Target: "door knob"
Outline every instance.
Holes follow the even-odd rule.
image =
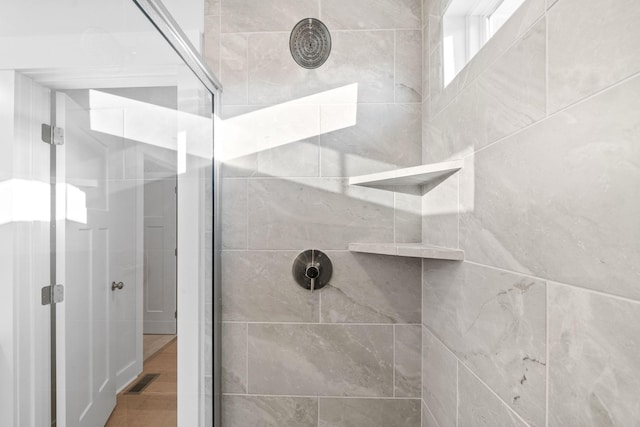
[[[124,286],[124,283],[122,282],[112,282],[111,288],[113,292],[114,291],[117,289],[122,290]]]

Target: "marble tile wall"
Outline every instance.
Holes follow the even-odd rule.
[[[450,0],[423,0],[423,158],[426,163],[464,157],[465,166],[456,179],[423,198],[423,240],[465,250],[466,261],[461,263],[423,261],[423,411],[422,426],[577,426],[634,425],[640,417],[637,393],[640,388],[640,367],[635,356],[640,345],[640,196],[640,101],[640,51],[635,40],[640,39],[640,5],[632,1],[560,0],[529,0],[445,89],[442,83],[442,56],[441,16]]]
[[[250,129],[263,112],[276,111],[286,102],[310,102],[303,98],[323,93],[323,105],[304,118],[270,115],[271,136],[248,135],[258,149],[244,156],[226,160],[223,170],[222,195],[222,393],[222,426],[353,426],[418,427],[421,423],[421,274],[420,260],[351,253],[347,249],[350,242],[413,242],[421,240],[421,194],[402,194],[348,185],[347,177],[422,164],[422,5],[420,0],[208,0],[206,8],[205,51],[207,61],[224,85],[221,120],[243,119]],[[288,44],[290,31],[297,22],[306,17],[321,18],[332,33],[332,54],[323,66],[314,70],[303,69],[292,60]],[[300,251],[313,248],[326,252],[333,262],[334,274],[330,285],[313,293],[298,287],[291,275],[292,261]],[[357,100],[348,102],[331,96],[336,90],[357,84]],[[347,114],[353,114],[354,122],[332,131],[314,131]],[[304,138],[274,146],[273,135],[303,133]]]

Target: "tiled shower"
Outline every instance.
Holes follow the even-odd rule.
[[[638,46],[639,6],[632,1],[527,0],[451,83],[444,88],[442,18],[447,0],[208,0],[205,9],[205,57],[225,88],[219,113],[221,121],[256,126],[244,139],[257,148],[225,161],[222,173],[221,352],[221,422],[224,427],[271,426],[632,426],[640,420],[640,364],[636,355],[640,349],[640,204],[638,200],[640,145],[640,56]],[[371,188],[349,185],[349,177],[463,158],[464,167],[432,189]],[[288,48],[290,31],[299,20],[310,17],[321,19],[332,33],[332,54],[322,67],[308,71],[294,63]],[[330,285],[313,293],[298,286],[291,274],[292,260],[305,249],[320,249],[331,258],[334,270]],[[464,261],[436,260],[349,251],[349,243],[427,243],[464,251]],[[356,97],[349,102],[330,98],[337,91],[355,87]],[[293,103],[303,114],[291,118],[277,112]],[[350,126],[332,127],[337,117],[355,116]],[[273,144],[280,134],[305,136]],[[271,134],[259,130],[266,113]],[[307,99],[318,94],[326,97],[317,106]]]

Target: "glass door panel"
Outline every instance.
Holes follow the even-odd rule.
[[[1,96],[0,121],[11,134],[0,146],[0,194],[3,204],[0,212],[1,268],[8,280],[0,304],[0,356],[0,370],[7,378],[0,387],[0,411],[3,425],[40,426],[55,423],[59,426],[129,425],[137,416],[120,409],[136,407],[136,395],[126,393],[151,366],[159,375],[141,393],[161,398],[153,416],[163,423],[192,426],[206,423],[205,403],[212,388],[212,354],[205,315],[212,313],[211,291],[213,248],[212,172],[213,144],[211,95],[131,0],[70,2],[11,0],[2,14],[12,22],[0,29],[0,92]],[[161,354],[145,363],[144,334],[179,336],[166,361]],[[41,305],[41,288],[58,284],[64,286],[64,300],[50,305]],[[42,142],[42,124],[55,126],[56,144]]]

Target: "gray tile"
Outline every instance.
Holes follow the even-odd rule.
[[[222,95],[222,100],[225,105],[244,104],[248,104],[248,38],[247,34],[220,34],[220,49],[221,65],[220,78],[225,90]]]
[[[368,396],[391,396],[393,391],[393,326],[282,324],[249,324],[249,392],[259,394]]]
[[[247,245],[247,179],[223,179],[221,185],[221,217],[222,249],[246,249]]]
[[[429,58],[429,95],[432,99],[432,103],[441,96],[444,86],[443,52],[443,44],[441,40],[431,40],[430,43],[432,45],[431,49],[431,53],[428,54]]]
[[[220,64],[221,60],[220,49],[220,29],[221,21],[220,16],[204,16],[204,26],[205,30],[204,35],[204,57],[205,61],[211,70],[219,76],[220,74]]]
[[[331,251],[326,254],[331,258],[334,270],[330,285],[321,290],[321,322],[332,323],[419,323],[421,318],[420,296],[421,266],[420,260],[416,259]]]
[[[222,427],[248,427],[252,426],[269,427],[318,427],[318,398],[275,397],[261,396],[249,396],[227,395],[222,398]]]
[[[330,30],[359,29],[401,29],[406,28],[417,29],[421,28],[421,0],[352,0],[348,1],[336,0],[321,0],[322,6],[322,18]]]
[[[438,42],[443,39],[442,16],[438,15],[431,15],[427,18],[429,19],[428,24],[428,36],[430,41]],[[433,50],[431,49],[437,45],[434,45],[429,44],[425,46],[428,50],[429,55]]]
[[[640,214],[640,205],[637,201],[637,190],[640,186],[640,166],[633,159],[640,159],[640,145],[637,140],[640,117],[640,77],[629,81],[558,114],[478,153],[467,161],[461,173],[461,203],[460,242],[468,260],[534,275],[563,283],[573,284],[633,298],[640,298],[637,279],[640,274],[640,229],[636,226]]]
[[[214,15],[220,15],[220,10],[221,12],[220,5],[222,0],[205,0],[204,3],[205,9],[204,7],[205,13],[204,11],[205,16]]]
[[[224,251],[222,255],[222,283],[221,287],[222,299],[222,314],[223,320],[231,321],[308,322],[317,322],[319,318],[318,308],[319,294],[310,292],[302,288],[296,283],[291,274],[291,267],[298,252],[282,251]]]
[[[447,9],[449,5],[453,0],[431,0],[425,3],[425,5],[427,8],[427,12],[429,15],[440,16],[444,14]]]
[[[419,243],[423,240],[421,239],[422,225],[422,191],[419,187],[412,191],[404,187],[401,192],[395,192],[395,208],[394,213],[395,217],[394,228],[395,243]]]
[[[257,176],[278,177],[315,177],[319,176],[320,161],[319,136],[315,136],[296,141],[291,141],[279,146],[267,149],[255,146],[256,152],[247,155],[225,160],[223,171],[224,177],[253,177]],[[268,114],[269,107],[240,105],[225,105],[223,113],[226,126],[235,126],[264,128],[266,120],[270,120],[269,125],[273,130],[273,134],[280,132],[290,134],[296,134],[292,129],[300,129],[300,125],[286,119],[282,112],[272,115]],[[253,139],[265,138],[265,145],[269,147],[269,136],[256,133]],[[319,113],[316,122],[320,121]]]
[[[421,52],[422,60],[422,98],[423,102],[427,100],[430,95],[430,51],[429,53],[430,48],[429,29],[428,25],[423,26],[422,43],[422,54]],[[430,102],[427,105],[427,111],[429,110]],[[423,115],[425,110],[423,105]]]
[[[356,116],[356,125],[351,127],[321,135],[322,176],[335,176],[344,177],[386,171],[400,167],[414,166],[421,164],[421,118],[420,105],[414,104],[359,104]]]
[[[459,175],[457,174],[448,178],[423,196],[422,201],[422,241],[432,245],[450,248],[458,248],[458,231],[459,219],[458,208],[459,194],[458,190],[459,180]]]
[[[276,104],[353,84],[358,84],[358,102],[394,102],[394,31],[346,31],[334,33],[332,37],[332,52],[326,63],[317,69],[311,70],[304,69],[296,64],[287,48],[289,40],[289,33],[268,33],[250,34],[249,39],[249,103],[254,104]]]
[[[640,417],[640,406],[638,402],[638,391],[640,387],[640,336],[637,329],[640,324],[640,303],[617,299],[566,286],[551,284],[549,288],[549,378],[549,426],[583,425],[602,426],[636,426]]]
[[[222,166],[222,177],[249,177],[254,175],[257,168],[257,154],[253,153],[248,155],[224,159]],[[229,121],[260,109],[260,106],[236,105],[223,104],[220,109],[220,118],[225,122],[218,127],[229,126]],[[216,140],[216,144],[221,144],[230,143],[225,136]]]
[[[350,187],[344,179],[325,178],[321,179],[302,178],[294,180],[266,179],[260,180],[254,179],[249,182],[249,198],[252,203],[249,213],[249,248],[254,249],[301,249],[316,248],[321,250],[334,249],[347,249],[349,242],[390,242],[393,237],[393,193],[361,187]]]
[[[247,389],[247,380],[246,376],[247,366],[247,323],[233,323],[223,322],[221,329],[221,371],[222,375],[221,382],[221,389],[223,393],[246,393]]]
[[[223,0],[221,10],[223,20],[222,33],[245,32],[291,31],[297,22],[304,18],[311,17],[317,18],[319,11],[319,0],[262,0],[258,2],[251,0]]]
[[[395,102],[415,102],[420,103],[422,100],[422,30],[397,30],[396,35],[395,96]]]
[[[395,397],[421,397],[422,376],[421,371],[422,343],[422,325],[395,325],[394,330],[395,352],[394,356],[395,366],[395,374],[394,378],[395,382]]]
[[[515,274],[466,262],[460,263],[448,263],[430,261],[424,263],[423,312],[423,322],[468,366],[520,414],[534,425],[544,425],[546,362],[546,323],[545,319],[546,287],[544,282]]]
[[[513,411],[499,399],[465,368],[464,366],[460,365],[459,372],[459,392],[458,425],[463,426],[510,427],[527,427],[527,424],[521,421]],[[543,419],[545,414],[541,414]],[[545,424],[535,424],[540,426]]]
[[[422,343],[423,347],[422,378],[422,398],[433,416],[437,421],[436,425],[444,427],[451,427],[456,426],[457,396],[457,360],[454,355],[435,338],[427,328],[423,327]]]
[[[433,117],[428,129],[430,138],[430,162],[460,157],[519,130],[544,117],[546,105],[545,90],[545,22],[541,21],[515,45],[508,51],[445,109]]]
[[[275,148],[262,151],[257,154],[257,168],[255,176],[288,177],[319,177],[320,159],[319,137],[314,137],[303,140],[294,142]]]
[[[435,420],[433,416],[424,402],[422,402],[422,414],[421,427],[440,427],[436,420]]]
[[[319,411],[319,427],[357,427],[361,426],[374,427],[420,427],[421,410],[419,399],[360,399],[320,398]]]
[[[607,87],[640,71],[640,52],[638,48],[640,11],[636,0],[563,0],[550,9],[548,14],[549,30],[549,104],[551,112],[557,110]],[[571,25],[565,25],[570,19]]]

